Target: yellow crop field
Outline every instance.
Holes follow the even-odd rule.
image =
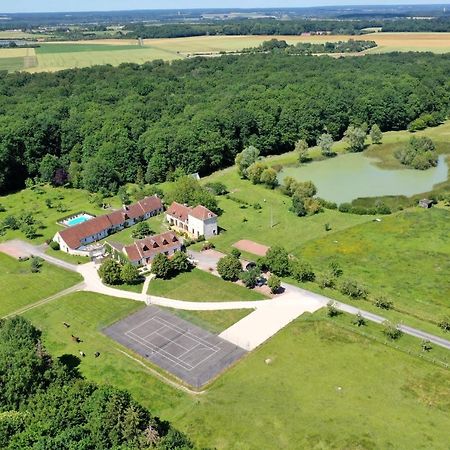
[[[366,53],[384,53],[394,51],[429,51],[437,53],[443,53],[450,52],[450,33],[373,33],[368,35],[356,36],[341,35],[335,36],[204,36],[183,38],[161,39],[145,39],[141,47],[135,39],[107,39],[71,42],[60,42],[40,44],[41,48],[36,49],[36,58],[23,65],[31,72],[54,71],[70,68],[106,64],[117,65],[128,62],[141,64],[147,61],[162,59],[168,61],[200,54],[218,54],[222,52],[232,52],[259,45],[263,42],[273,38],[286,40],[290,44],[311,42],[318,43],[345,41],[350,39],[363,40],[373,40],[379,45]],[[34,56],[30,53],[34,49],[18,49],[18,56],[13,57]],[[11,52],[16,50],[5,49],[0,51],[0,56],[6,52]],[[23,51],[29,51],[25,56]],[[16,64],[13,70],[17,70]],[[14,54],[9,53],[10,57]]]

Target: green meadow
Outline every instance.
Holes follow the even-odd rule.
[[[11,313],[25,306],[46,298],[82,281],[82,277],[73,272],[69,272],[44,262],[39,273],[31,273],[30,261],[20,262],[0,252],[0,317]]]
[[[268,298],[256,291],[247,289],[232,282],[222,280],[221,278],[198,269],[195,269],[190,272],[180,274],[173,278],[167,280],[155,279],[150,282],[149,286],[148,295],[162,296],[179,300],[204,302],[207,301],[231,301],[260,300]]]
[[[121,346],[111,341],[100,332],[102,328],[142,307],[141,303],[79,292],[25,313],[26,317],[43,330],[44,343],[54,356],[86,352],[78,367],[83,375],[102,384],[109,383],[128,390],[155,414],[172,421],[180,429],[187,432],[199,445],[220,449],[232,448],[247,449],[277,448],[364,449],[388,448],[446,449],[450,438],[447,413],[450,406],[450,390],[448,370],[359,334],[358,329],[348,328],[346,316],[328,320],[322,312],[299,318],[224,374],[200,395],[189,394],[165,384],[147,370],[154,369],[126,356]],[[381,329],[369,324],[367,332],[382,336]],[[84,340],[81,344],[74,343],[70,337],[71,332]],[[68,330],[61,325],[64,320],[72,325]],[[97,350],[101,353],[99,359],[92,356]],[[410,345],[419,346],[418,340]]]

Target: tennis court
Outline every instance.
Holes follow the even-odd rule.
[[[104,333],[125,346],[194,387],[198,388],[207,383],[244,355],[246,351],[239,347],[228,342],[209,332],[163,310],[155,306],[147,306],[146,308],[105,329]]]

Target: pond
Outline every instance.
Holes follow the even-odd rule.
[[[448,164],[445,155],[440,155],[436,167],[423,171],[410,169],[392,170],[381,169],[374,164],[376,160],[367,157],[360,153],[352,153],[325,160],[314,162],[297,167],[285,167],[280,173],[278,177],[280,184],[286,176],[290,176],[299,181],[311,180],[317,187],[319,196],[327,200],[338,203],[349,202],[360,197],[371,197],[393,195],[402,195],[409,196],[432,190],[433,185],[446,181],[448,177]]]

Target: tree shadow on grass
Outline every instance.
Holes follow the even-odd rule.
[[[61,364],[66,367],[66,368],[73,376],[77,378],[81,378],[81,375],[78,368],[81,362],[80,358],[74,355],[70,354],[64,354],[57,358]]]

